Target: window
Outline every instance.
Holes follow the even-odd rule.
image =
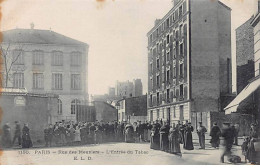
[[[34,51],[33,54],[33,65],[43,65],[44,63],[44,55],[43,51]]]
[[[24,74],[22,73],[14,73],[13,76],[13,87],[16,88],[24,88]]]
[[[59,98],[58,100],[58,115],[61,115],[62,113],[62,102]]]
[[[167,82],[170,82],[170,70],[167,70],[166,77]]]
[[[182,43],[179,45],[180,49],[180,56],[183,56],[183,43]]]
[[[159,71],[160,67],[160,60],[158,59],[156,60],[157,64],[157,68]]]
[[[157,103],[158,105],[160,101],[159,92],[157,92]]]
[[[166,94],[167,102],[169,102],[170,96],[170,89],[167,89]]]
[[[13,61],[15,65],[24,65],[24,55],[22,50],[13,50],[13,60],[11,61]]]
[[[182,63],[178,66],[180,66],[180,78],[183,78],[183,63]]]
[[[173,77],[176,78],[176,67],[173,67]]]
[[[150,67],[151,75],[153,70],[153,65],[154,64],[150,63]]]
[[[81,100],[75,99],[71,102],[71,114],[77,114],[75,113],[79,110],[81,102],[79,101]]]
[[[36,89],[43,89],[44,87],[44,77],[43,73],[33,73],[33,88]]]
[[[168,34],[167,36],[167,44],[169,44],[170,40],[170,38]]]
[[[81,53],[79,52],[72,52],[71,55],[71,65],[74,66],[80,66],[81,64]]]
[[[71,77],[71,89],[73,89],[77,90],[81,89],[81,75],[79,74],[72,74]]]
[[[175,16],[173,12],[172,17],[172,21],[175,22]]]
[[[166,57],[167,61],[171,60],[170,59],[170,54],[171,53],[167,52]]]
[[[62,74],[58,73],[54,73],[56,74],[52,74],[52,88],[55,89],[61,90],[62,88]]]
[[[178,10],[176,10],[175,13],[175,19],[178,20]]]
[[[186,5],[186,1],[184,1],[183,4],[183,15],[185,13],[187,9],[185,8],[187,8]]]
[[[174,105],[173,110],[173,117],[176,118],[176,107]]]
[[[184,25],[180,25],[179,28],[180,37],[182,37],[183,33],[182,35],[183,30],[182,32],[183,26]]]
[[[157,87],[160,87],[160,76],[158,74],[156,78],[157,78],[157,82],[156,80],[157,84]]]
[[[180,6],[179,9],[179,17],[183,16],[182,15],[182,6]]]
[[[150,98],[150,104],[152,107],[153,101],[153,97],[151,93]]]
[[[159,43],[156,44],[157,53],[159,53]]]
[[[165,113],[164,115],[165,110],[163,108],[162,110],[162,117],[164,120],[165,117]]]
[[[170,23],[169,18],[166,20],[166,27],[169,28]]]
[[[156,37],[159,37],[159,31],[160,30],[156,29]]]
[[[183,97],[184,93],[183,95],[183,84],[181,84],[180,87],[180,97]]]
[[[157,119],[159,119],[159,109],[157,109]]]
[[[63,64],[63,53],[59,51],[53,51],[52,54],[52,65],[55,66],[62,66]]]

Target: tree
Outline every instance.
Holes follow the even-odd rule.
[[[4,86],[7,87],[8,87],[8,81],[11,81],[12,77],[11,70],[12,70],[14,66],[17,62],[19,58],[21,59],[23,52],[23,46],[21,45],[17,45],[11,46],[11,44],[10,43],[6,44],[7,43],[2,43],[0,46],[1,57],[0,60],[3,66],[4,74],[1,74],[1,76],[2,80],[4,76],[4,82],[5,80]],[[20,68],[16,69],[18,70]],[[19,68],[19,65],[17,65],[18,66]]]

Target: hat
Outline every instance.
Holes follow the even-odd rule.
[[[223,122],[224,125],[230,125],[230,123],[228,122]]]
[[[191,122],[188,122],[188,124],[191,124]]]
[[[201,120],[199,123],[202,124]]]

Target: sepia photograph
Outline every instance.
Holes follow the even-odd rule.
[[[260,165],[260,159],[260,0],[0,0],[0,165],[241,165]]]

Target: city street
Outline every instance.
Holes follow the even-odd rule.
[[[155,150],[151,150],[148,143],[109,143],[97,145],[92,145],[72,147],[54,148],[34,148],[27,150],[14,150],[4,151],[1,157],[1,164],[135,164],[133,165],[142,164],[200,164],[204,165],[209,164],[220,164],[220,157],[222,150],[210,148],[208,144],[206,147],[206,150],[200,150],[198,144],[195,142],[194,144],[195,150],[190,151],[182,150],[182,157],[171,154],[161,151]],[[241,148],[242,147],[238,146],[233,149],[234,153],[238,155],[242,158],[242,162],[244,162],[244,159],[241,154]],[[230,164],[232,163],[225,162],[225,164]]]

